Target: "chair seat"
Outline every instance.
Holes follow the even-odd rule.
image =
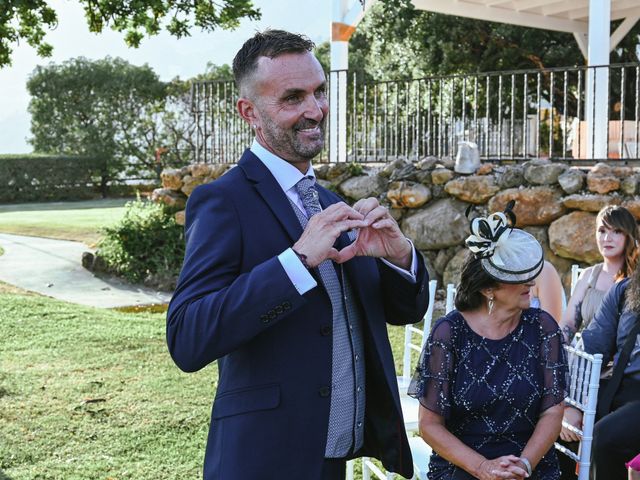
[[[426,480],[429,469],[429,463],[432,450],[430,446],[420,437],[415,436],[409,438],[409,444],[413,459],[415,474],[420,480]]]
[[[420,405],[418,400],[412,397],[407,396],[403,396],[400,398],[401,402],[401,406],[404,420],[405,428],[408,432],[413,432],[418,430],[418,413]]]

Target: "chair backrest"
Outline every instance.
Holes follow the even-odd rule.
[[[437,283],[436,279],[429,281],[429,305],[423,320],[423,325],[422,329],[416,327],[408,324],[405,328],[405,335],[403,357],[403,372],[400,382],[408,387],[413,372],[412,365],[412,351],[416,351],[420,353],[425,342],[430,332],[433,315]]]
[[[578,280],[579,275],[581,274],[584,269],[585,268],[581,268],[578,264],[573,264],[571,270],[571,288],[570,292],[572,296]]]
[[[579,435],[581,439],[579,453],[578,455],[556,442],[555,447],[558,451],[568,456],[579,464],[578,480],[588,480],[589,474],[591,449],[593,438],[593,429],[595,421],[602,357],[601,353],[592,355],[585,352],[569,346],[565,346],[569,368],[569,374],[568,395],[565,399],[565,403],[583,412],[582,430],[576,428],[563,421],[563,426]]]
[[[457,290],[455,285],[451,283],[450,282],[447,286],[446,294],[445,313],[446,315],[454,309],[454,301],[455,295]]]

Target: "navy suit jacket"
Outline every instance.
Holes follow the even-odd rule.
[[[204,475],[205,480],[262,479],[299,479],[312,480],[320,478],[326,444],[330,402],[332,331],[332,311],[328,295],[320,284],[303,295],[299,295],[276,256],[295,243],[302,233],[302,228],[285,194],[264,164],[247,149],[237,166],[218,180],[195,189],[188,201],[185,226],[187,243],[184,265],[167,315],[167,339],[170,352],[176,364],[186,372],[196,371],[218,359],[219,378],[205,456]],[[386,329],[386,322],[398,325],[419,322],[427,309],[428,297],[425,287],[428,279],[422,257],[419,253],[418,284],[412,284],[378,260],[368,257],[357,257],[343,264],[363,313],[366,374],[365,445],[355,456],[365,455],[380,458],[388,469],[410,477],[413,469],[401,412],[393,360]],[[320,202],[325,207],[341,200],[336,194],[319,187]],[[344,233],[338,241],[338,249],[349,243]]]

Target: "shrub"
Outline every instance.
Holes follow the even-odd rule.
[[[41,201],[47,201],[91,198],[96,196],[95,183],[104,164],[101,160],[89,157],[61,155],[28,154],[26,155],[0,155],[0,202]]]
[[[107,271],[121,276],[134,283],[142,282],[165,289],[173,288],[181,267],[184,254],[184,237],[183,228],[175,222],[173,215],[161,205],[147,201],[143,201],[139,199],[126,204],[123,218],[117,225],[102,229],[105,235],[96,254],[96,260],[105,266]]]

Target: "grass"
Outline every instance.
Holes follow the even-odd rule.
[[[2,361],[0,365],[0,478],[13,480],[40,479],[80,480],[91,479],[191,479],[200,477],[211,404],[217,378],[216,367],[211,366],[196,374],[183,374],[173,364],[167,352],[164,337],[164,314],[131,314],[81,307],[39,296],[10,293],[5,288],[0,298],[0,337],[2,341]]]
[[[132,199],[105,199],[85,201],[40,203],[8,204],[0,205],[0,232],[32,236],[81,241],[90,246],[95,245],[101,237],[100,229],[114,224],[121,218],[124,211],[124,204]]]
[[[200,478],[211,406],[217,382],[217,369],[213,365],[195,374],[182,374],[171,361],[166,348],[164,313],[129,313],[83,307],[24,292],[0,282],[0,337],[2,341],[2,360],[0,364],[0,480],[52,480],[119,479],[152,480]],[[403,327],[388,327],[397,364],[402,358]],[[356,472],[361,470],[357,461]]]

